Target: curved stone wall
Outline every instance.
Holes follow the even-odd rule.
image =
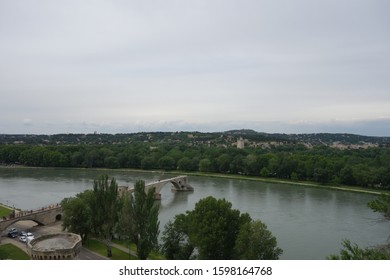
[[[77,259],[77,258],[82,246],[81,239],[79,235],[71,233],[61,233],[55,234],[44,235],[40,237],[36,238],[27,243],[28,252],[30,256],[33,260],[68,260]]]

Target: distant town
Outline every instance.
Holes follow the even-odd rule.
[[[228,147],[235,146],[238,148],[250,147],[255,148],[259,147],[264,148],[294,144],[303,145],[308,148],[320,145],[342,149],[350,148],[355,149],[384,146],[390,146],[390,137],[378,137],[357,135],[353,134],[337,133],[287,134],[274,134],[259,132],[252,130],[243,129],[241,130],[233,130],[221,132],[147,132],[116,134],[109,134],[96,132],[88,134],[61,134],[47,135],[41,134],[37,135],[33,134],[0,134],[0,144],[24,144],[47,145],[66,145],[89,144],[128,144],[140,142],[155,143],[185,143],[189,146],[198,146],[205,145],[211,147]]]

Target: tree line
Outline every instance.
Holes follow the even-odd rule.
[[[268,148],[250,148],[238,149],[234,147],[208,147],[207,145],[193,146],[183,143],[156,143],[136,142],[131,144],[121,145],[49,145],[45,146],[27,145],[0,145],[0,164],[20,164],[28,166],[49,167],[115,168],[128,168],[150,170],[154,169],[207,172],[233,174],[316,182],[324,184],[339,184],[375,188],[390,189],[390,147],[376,147],[354,150],[350,149],[342,150],[325,146],[316,146],[311,149],[299,144],[279,146],[272,146]]]
[[[263,223],[259,220],[255,221],[247,214],[231,208],[232,204],[224,199],[217,199],[210,197],[202,199],[196,204],[194,210],[178,215],[164,227],[161,244],[157,241],[160,232],[158,218],[159,208],[154,199],[154,188],[145,193],[145,183],[141,180],[136,182],[133,193],[125,192],[121,194],[114,178],[110,180],[107,175],[103,175],[98,179],[94,181],[93,190],[87,190],[71,198],[64,199],[61,203],[63,210],[63,228],[67,230],[81,235],[84,242],[92,235],[104,240],[106,244],[108,257],[112,257],[111,240],[115,237],[135,244],[137,248],[137,255],[139,259],[147,259],[152,250],[160,251],[168,259],[278,259],[282,251],[277,245],[276,239]]]

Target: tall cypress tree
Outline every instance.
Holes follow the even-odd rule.
[[[93,191],[93,195],[91,200],[92,220],[92,225],[94,232],[100,236],[100,237],[105,239],[107,248],[107,257],[112,257],[111,246],[111,239],[112,241],[114,227],[118,220],[118,214],[120,207],[120,200],[118,194],[118,186],[115,179],[113,178],[109,181],[108,175],[102,175],[99,179],[94,181]]]
[[[121,213],[121,226],[122,231],[128,231],[124,234],[129,236],[130,242],[136,243],[138,257],[142,260],[147,259],[151,251],[158,248],[159,222],[158,218],[159,208],[155,202],[154,193],[154,188],[153,188],[146,192],[145,189],[145,182],[141,180],[138,180],[135,185],[134,192],[130,195],[130,199],[124,199],[124,203],[128,203],[128,205],[123,205]]]

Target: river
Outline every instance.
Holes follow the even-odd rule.
[[[233,207],[243,212],[248,212],[253,219],[259,219],[265,223],[277,239],[278,245],[285,251],[280,258],[290,260],[297,259],[306,260],[325,259],[327,255],[339,253],[342,240],[347,238],[363,247],[386,243],[389,233],[389,222],[385,222],[380,214],[375,213],[366,206],[368,201],[375,199],[374,195],[285,184],[269,183],[244,180],[189,176],[189,181],[195,192],[183,193],[177,193],[171,192],[169,183],[163,188],[159,216],[161,227],[176,215],[193,209],[196,202],[205,197],[212,196],[219,198],[225,198],[232,203]],[[93,181],[101,174],[106,174],[116,179],[119,185],[133,185],[135,181],[141,179],[149,182],[176,176],[157,172],[98,170],[29,168],[8,168],[0,168],[0,202],[26,210],[34,209],[47,205],[60,202],[63,198],[74,196],[78,193],[93,187]]]

